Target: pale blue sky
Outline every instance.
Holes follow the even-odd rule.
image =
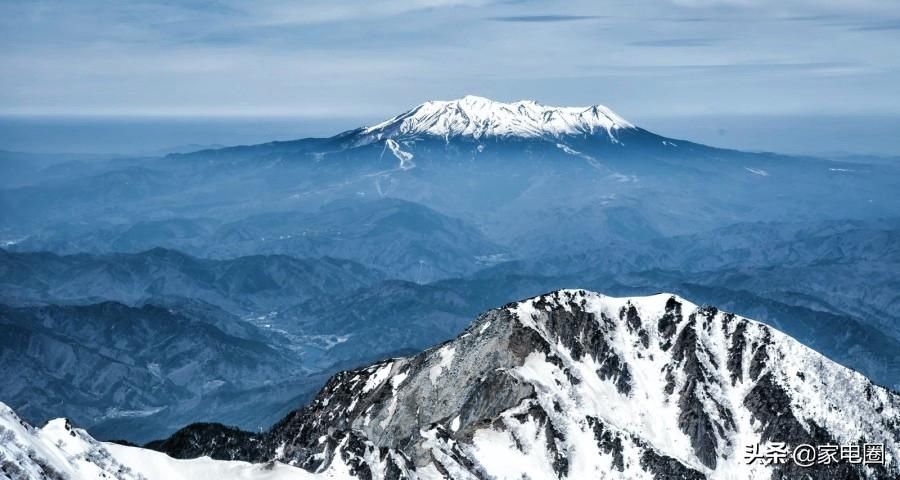
[[[470,93],[508,101],[531,97],[550,104],[606,104],[626,116],[710,113],[835,113],[900,114],[900,2],[893,0],[692,0],[547,2],[462,0],[328,1],[257,0],[252,2],[193,0],[0,0],[1,41],[0,114],[123,114],[363,116],[387,114],[428,99],[456,97]]]
[[[570,105],[605,104],[630,120],[663,119],[676,127],[678,118],[731,116],[894,117],[900,115],[900,4],[895,0],[605,0],[558,2],[504,0],[319,1],[259,0],[253,2],[193,0],[0,0],[0,115],[172,116],[346,118],[350,128],[357,119],[382,119],[429,99],[449,99],[472,93],[500,100],[535,99],[544,103]]]

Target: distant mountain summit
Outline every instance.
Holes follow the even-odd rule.
[[[581,245],[594,245],[611,237],[632,240],[634,230],[667,236],[710,230],[743,221],[787,221],[799,218],[865,218],[895,216],[892,192],[897,189],[889,168],[727,150],[662,136],[635,125],[604,106],[558,107],[527,101],[505,103],[472,95],[454,100],[425,102],[387,120],[321,138],[304,138],[171,155],[154,162],[117,163],[106,173],[4,192],[0,199],[6,215],[0,218],[0,226],[16,233],[10,240],[19,242],[44,224],[77,224],[108,215],[110,201],[128,219],[168,218],[174,214],[212,218],[317,208],[348,197],[360,200],[391,198],[421,204],[443,215],[467,221],[479,227],[493,243],[531,242],[547,233],[585,240]],[[609,219],[609,208],[637,220],[623,229]],[[541,239],[540,246],[570,246],[565,240],[550,245]],[[522,220],[540,218],[542,225]],[[869,175],[880,168],[885,174]]]
[[[358,133],[361,143],[369,143],[392,138],[406,138],[418,136],[433,136],[446,138],[468,136],[476,139],[492,137],[519,137],[523,138],[558,137],[570,135],[605,135],[614,141],[619,130],[636,128],[632,124],[605,106],[597,105],[586,107],[561,107],[547,106],[528,100],[511,103],[503,103],[481,97],[469,95],[459,99],[447,101],[429,101],[383,122],[361,129]]]

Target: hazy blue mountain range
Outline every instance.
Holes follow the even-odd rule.
[[[0,389],[0,398],[33,423],[66,413],[101,438],[161,439],[188,421],[220,421],[253,430],[303,403],[333,372],[389,356],[411,354],[457,335],[479,311],[560,288],[585,288],[628,296],[670,291],[766,322],[877,383],[900,389],[900,189],[900,164],[863,157],[829,159],[731,151],[660,136],[632,124],[603,107],[548,107],[533,102],[501,103],[468,96],[451,102],[429,102],[381,123],[332,136],[142,158],[0,154],[0,224],[0,330],[21,340],[2,344],[0,370],[29,372]],[[196,384],[184,385],[176,372],[202,370]],[[142,415],[109,415],[120,404]],[[87,371],[98,371],[110,384],[98,385]],[[141,329],[118,327],[133,319]],[[182,337],[196,328],[197,341]],[[33,400],[25,391],[45,392]],[[233,355],[253,360],[244,366]]]
[[[197,256],[211,258],[227,258],[263,254],[282,254],[300,258],[328,256],[350,259],[381,270],[391,275],[420,283],[474,272],[494,258],[503,256],[504,249],[491,242],[474,226],[434,211],[422,205],[390,198],[367,201],[352,198],[333,202],[316,209],[263,213],[231,221],[223,221],[210,218],[179,218],[107,225],[65,223],[43,231],[12,246],[16,250],[45,250],[63,253],[94,252],[138,252],[158,247],[176,249]]]
[[[199,259],[176,251],[157,248],[145,252],[130,254],[81,254],[60,256],[52,253],[19,253],[0,251],[0,269],[3,273],[0,290],[7,302],[26,303],[79,302],[107,299],[135,303],[154,297],[178,296],[202,300],[222,307],[236,314],[265,313],[272,309],[292,305],[315,296],[345,293],[381,279],[383,274],[351,261],[331,258],[299,259],[283,255],[257,255],[228,260]]]
[[[498,266],[495,270],[548,275],[561,274],[594,275],[598,272],[621,274],[629,272],[651,272],[678,276],[699,284],[752,291],[784,301],[835,313],[858,316],[896,338],[900,338],[898,323],[898,280],[896,272],[900,270],[900,219],[895,217],[868,221],[774,222],[742,223],[704,233],[653,239],[643,242],[622,242],[610,243],[590,251],[559,255],[549,255]]]
[[[273,341],[250,325],[221,311],[209,312],[210,316],[179,312],[153,303],[133,308],[113,301],[79,306],[0,307],[0,369],[4,378],[3,395],[7,402],[18,405],[25,418],[44,418],[50,410],[59,410],[103,437],[124,435],[136,440],[155,438],[159,433],[199,418],[216,419],[253,428],[261,419],[260,410],[272,413],[305,393],[308,373],[284,343]]]
[[[416,351],[458,333],[472,316],[491,305],[530,294],[578,284],[619,294],[649,294],[663,289],[680,291],[705,302],[719,304],[746,315],[753,315],[793,335],[811,347],[885,385],[900,386],[900,340],[854,308],[891,311],[890,307],[811,291],[801,295],[799,282],[788,296],[775,290],[775,282],[752,289],[742,284],[757,274],[735,274],[745,270],[778,279],[778,264],[785,266],[782,280],[788,284],[798,271],[814,277],[830,273],[835,265],[855,265],[859,272],[831,283],[890,297],[890,287],[881,287],[868,271],[895,272],[895,244],[865,231],[881,232],[885,239],[896,234],[895,223],[885,221],[819,225],[777,224],[728,227],[735,235],[730,243],[725,232],[622,245],[582,255],[503,263],[470,276],[423,285],[401,280],[384,280],[382,275],[349,262],[342,262],[358,270],[354,276],[336,268],[342,280],[323,287],[307,272],[289,277],[294,281],[282,284],[258,271],[269,263],[304,264],[290,257],[247,257],[236,260],[202,260],[169,251],[156,250],[140,254],[62,255],[5,252],[3,296],[27,304],[55,302],[83,303],[105,298],[140,305],[153,301],[181,314],[199,310],[207,322],[218,321],[217,328],[244,336],[254,333],[256,337],[291,350],[292,374],[325,372],[381,357]],[[140,418],[147,433],[132,436],[134,418],[105,420],[109,427],[95,427],[97,435],[146,439],[178,424],[150,418]],[[208,413],[201,418],[252,427],[272,420],[271,412],[256,409],[247,419],[227,413],[233,406],[223,402],[217,406],[203,405]],[[770,246],[736,233],[769,229],[768,239],[784,238]],[[310,392],[325,378],[321,376],[301,379],[297,391]],[[28,418],[42,418],[53,413],[49,405],[21,411]],[[841,245],[841,250],[806,248],[795,237],[820,245]],[[609,261],[608,251],[621,251],[628,261]],[[71,412],[67,414],[90,426],[83,413]],[[334,276],[333,259],[319,262]],[[111,401],[94,397],[95,411]],[[182,296],[216,303],[216,309],[198,300],[185,301]],[[175,419],[191,418],[196,412],[188,410]],[[24,377],[39,382],[41,374]],[[71,341],[79,349],[83,339]],[[886,323],[891,317],[874,317]]]

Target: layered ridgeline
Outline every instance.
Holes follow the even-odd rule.
[[[256,434],[209,424],[189,426],[167,440],[147,445],[175,457],[194,458],[208,455],[221,461],[202,459],[176,461],[157,452],[103,443],[105,465],[125,465],[154,479],[164,472],[233,472],[251,477],[430,479],[509,478],[635,478],[658,479],[747,478],[886,479],[900,476],[900,396],[825,358],[768,326],[709,307],[699,307],[671,294],[631,298],[614,298],[578,290],[564,290],[508,305],[483,314],[456,339],[409,358],[396,358],[334,376],[310,405],[288,415],[268,432]],[[792,462],[747,464],[747,446],[758,445],[763,452],[781,441],[790,452],[799,444],[821,445],[884,444],[884,464],[838,462],[802,467]],[[19,435],[16,442],[23,443],[41,434]]]
[[[256,255],[227,260],[200,259],[175,251],[158,248],[141,253],[96,255],[84,254],[62,256],[46,252],[20,253],[0,252],[0,398],[30,422],[39,423],[63,415],[102,439],[125,439],[139,443],[166,436],[190,422],[214,420],[251,429],[270,426],[300,401],[309,399],[333,371],[321,372],[335,364],[348,368],[382,358],[377,352],[348,365],[346,357],[324,355],[331,345],[350,338],[317,332],[270,328],[272,313],[308,300],[341,296],[384,279],[382,273],[348,260],[328,258],[299,259],[282,255]],[[420,342],[420,348],[433,344],[434,340]]]

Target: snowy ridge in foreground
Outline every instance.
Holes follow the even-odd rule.
[[[397,479],[585,479],[763,479],[767,478],[886,479],[900,476],[900,397],[760,323],[707,307],[699,307],[669,293],[637,298],[615,298],[578,290],[565,290],[519,302],[483,314],[457,339],[412,357],[393,359],[335,376],[309,406],[294,412],[256,440],[267,446],[264,452],[234,445],[224,449],[182,430],[179,439],[191,438],[190,453],[251,460],[275,459],[315,472],[334,471],[334,465],[346,466],[354,478]],[[745,445],[801,445],[885,443],[885,465],[830,464],[801,467],[793,463],[748,465],[744,460]],[[166,450],[177,456],[188,454],[174,442]]]
[[[174,459],[162,453],[146,449],[96,441],[84,430],[75,428],[64,419],[51,420],[43,428],[35,428],[22,421],[7,405],[0,403],[0,479],[23,480],[39,479],[96,480],[106,479],[127,480],[185,480],[204,479],[303,480],[348,478],[338,472],[320,475],[311,474],[301,469],[277,463],[253,464],[247,462],[214,460],[207,458],[184,460]]]
[[[179,458],[205,456],[194,460],[178,460],[145,450],[99,443],[105,473],[127,465],[131,473],[178,479],[177,475],[240,478],[452,479],[707,479],[900,479],[900,396],[835,363],[765,325],[709,307],[699,307],[669,293],[637,298],[614,298],[579,290],[565,290],[518,302],[484,313],[459,338],[409,358],[396,358],[335,375],[309,406],[291,413],[268,432],[256,434],[188,427],[155,447]],[[748,465],[743,458],[745,445],[884,443],[884,465],[839,464],[800,467],[793,463]],[[82,432],[75,431],[90,451],[98,445]],[[27,429],[16,438],[41,439]]]
[[[74,428],[64,419],[51,420],[42,429],[36,429],[21,420],[7,405],[0,403],[0,478],[21,479],[92,479],[96,478],[139,479],[143,478],[129,466],[123,464],[113,457],[103,444],[93,439],[83,430]]]
[[[430,101],[416,107],[409,111],[378,124],[362,129],[359,133],[362,139],[359,143],[370,143],[394,137],[414,137],[418,135],[427,135],[445,138],[467,136],[475,138],[496,137],[515,137],[528,138],[604,134],[614,141],[616,130],[635,127],[611,110],[601,105],[585,107],[558,107],[546,106],[533,101],[522,101],[511,103],[503,103],[476,96],[467,96],[460,99],[448,101]]]

